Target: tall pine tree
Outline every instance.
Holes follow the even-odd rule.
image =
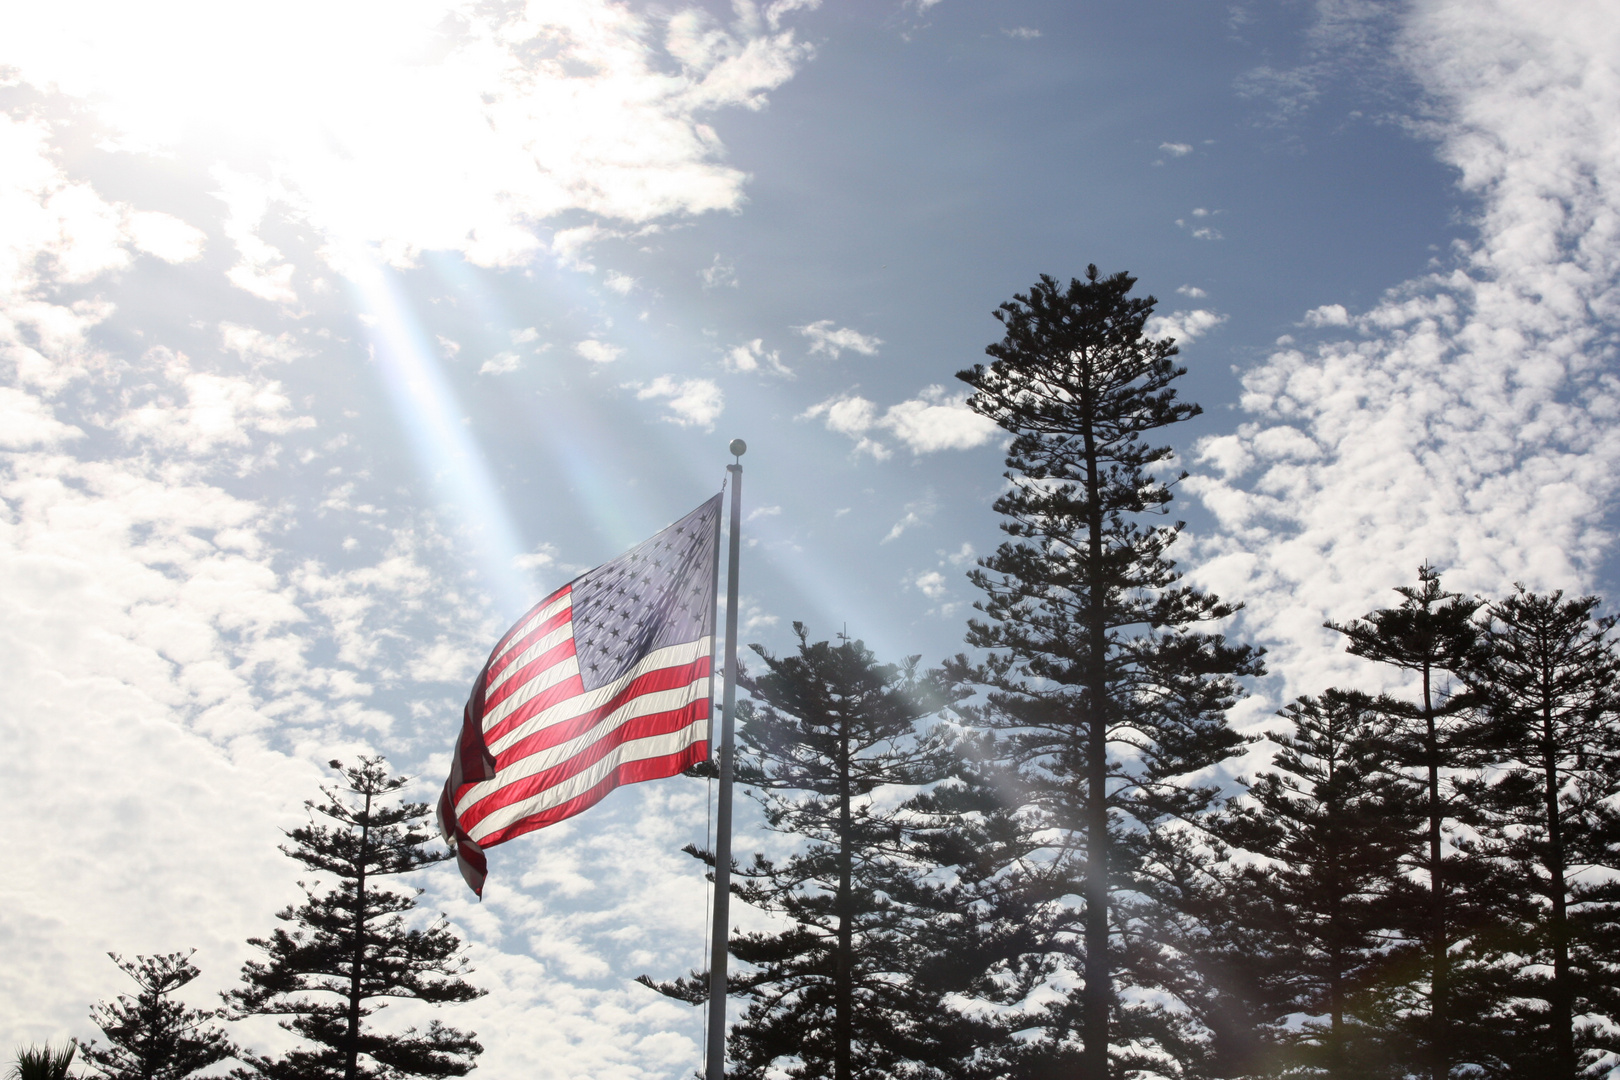
[[[482,1048],[471,1035],[433,1020],[425,1031],[384,1032],[364,1022],[392,999],[413,999],[436,1005],[471,1000],[483,994],[462,978],[468,971],[457,936],[441,920],[421,929],[409,929],[405,920],[421,891],[390,888],[381,879],[412,872],[451,857],[447,851],[427,849],[435,834],[426,825],[428,805],[398,801],[396,793],[408,780],[390,775],[382,757],[363,757],[355,767],[331,761],[345,785],[322,788],[326,800],[305,805],[334,824],[311,823],[291,831],[282,851],[312,871],[336,878],[335,886],[305,885],[306,901],[277,913],[293,929],[279,928],[268,939],[249,939],[266,958],[244,964],[240,987],[226,995],[239,1016],[268,1015],[285,1017],[280,1025],[316,1046],[293,1050],[279,1058],[246,1056],[249,1067],[232,1074],[245,1080],[402,1080],[407,1077],[437,1078],[466,1075]]]
[[[1521,1068],[1552,1080],[1574,1080],[1580,1069],[1579,1040],[1585,1038],[1594,1060],[1620,1048],[1606,1033],[1620,1017],[1614,1010],[1617,989],[1613,876],[1620,871],[1620,850],[1613,846],[1620,820],[1620,662],[1613,637],[1615,617],[1597,617],[1598,598],[1533,593],[1523,589],[1488,608],[1489,624],[1480,664],[1469,674],[1489,710],[1497,779],[1474,784],[1471,794],[1487,807],[1502,850],[1516,868],[1527,933],[1518,943],[1521,976],[1512,988],[1515,1000],[1540,1005],[1516,1010],[1512,1052]],[[1576,1016],[1606,1015],[1609,1022],[1576,1024]]]
[[[1453,677],[1472,661],[1481,634],[1474,618],[1483,601],[1443,590],[1439,572],[1426,564],[1419,569],[1417,585],[1396,587],[1403,601],[1394,608],[1379,609],[1347,624],[1326,623],[1347,637],[1349,653],[1417,676],[1417,698],[1411,702],[1385,697],[1383,706],[1398,722],[1389,744],[1391,756],[1420,780],[1424,846],[1411,865],[1425,885],[1421,912],[1409,930],[1427,954],[1428,1010],[1421,1032],[1425,1070],[1432,1080],[1446,1080],[1464,1052],[1457,1022],[1478,1017],[1478,1008],[1456,1008],[1452,949],[1466,927],[1477,930],[1478,922],[1466,908],[1473,899],[1485,899],[1477,878],[1489,875],[1490,867],[1473,854],[1454,828],[1471,810],[1454,781],[1456,770],[1477,763],[1477,718],[1466,695],[1453,693]]]
[[[91,1017],[110,1043],[105,1047],[90,1039],[79,1046],[92,1074],[108,1080],[181,1080],[237,1053],[237,1048],[214,1023],[223,1010],[191,1008],[171,997],[201,974],[190,961],[191,953],[177,953],[138,957],[132,962],[110,952],[113,962],[135,982],[139,990],[134,1000],[120,994],[112,1003],[102,1002],[92,1007]]]
[[[948,702],[949,691],[937,676],[917,672],[916,657],[901,666],[880,663],[860,640],[809,642],[803,625],[795,623],[798,652],[779,658],[755,645],[766,671],[740,681],[754,701],[740,709],[738,779],[761,798],[768,827],[800,841],[799,851],[776,861],[761,855],[736,870],[734,889],[741,899],[788,922],[786,930],[733,936],[730,952],[749,966],[732,974],[727,989],[749,1001],[727,1044],[735,1075],[748,1079],[775,1075],[856,1080],[935,1075],[929,1064],[941,1058],[937,1027],[942,1021],[937,991],[916,979],[915,906],[908,901],[918,869],[908,852],[911,830],[922,822],[886,795],[943,779],[952,760],[941,744],[918,731],[918,724]],[[706,979],[701,976],[654,988],[694,1002],[706,994]]]
[[[969,623],[968,643],[993,651],[977,677],[989,687],[983,721],[1006,732],[1007,750],[1027,774],[1029,809],[1052,836],[1051,858],[1075,874],[1084,905],[1078,1025],[1084,1076],[1101,1080],[1111,1075],[1110,1034],[1117,1003],[1111,910],[1113,893],[1130,879],[1119,831],[1129,817],[1148,822],[1201,809],[1214,793],[1185,784],[1184,777],[1230,756],[1242,740],[1226,726],[1226,713],[1242,692],[1237,679],[1261,671],[1257,652],[1196,628],[1222,620],[1236,609],[1184,583],[1169,555],[1181,526],[1148,524],[1171,502],[1170,486],[1150,471],[1170,463],[1171,448],[1147,444],[1143,437],[1199,414],[1198,406],[1178,401],[1171,384],[1183,374],[1172,340],[1148,338],[1144,328],[1156,301],[1128,296],[1135,280],[1123,272],[1102,278],[1093,265],[1065,288],[1048,275],[996,311],[1006,336],[985,350],[994,360],[958,374],[973,390],[967,404],[1012,434],[1007,456],[1009,488],[994,504],[1009,537],[970,577],[985,595],[977,606],[986,619]]]
[[[1267,857],[1268,863],[1243,862],[1229,878],[1226,893],[1232,914],[1252,929],[1257,948],[1249,957],[1268,1019],[1295,1048],[1294,1061],[1309,1073],[1336,1077],[1381,1075],[1398,1058],[1381,1027],[1387,1016],[1388,988],[1380,986],[1403,895],[1409,888],[1400,871],[1413,846],[1417,785],[1386,769],[1385,723],[1371,697],[1331,688],[1318,697],[1303,697],[1283,710],[1292,730],[1271,735],[1279,747],[1270,769],[1258,775],[1232,810],[1223,831],[1237,846]],[[1290,1031],[1287,1018],[1300,1015],[1325,1016],[1327,1022]]]

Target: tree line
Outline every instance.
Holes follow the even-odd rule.
[[[1408,1078],[1607,1076],[1620,1067],[1620,752],[1614,623],[1595,598],[1523,590],[1492,600],[1451,593],[1427,564],[1391,605],[1334,628],[1349,651],[1410,690],[1376,696],[1338,687],[1289,702],[1265,737],[1275,746],[1271,764],[1223,791],[1219,783],[1250,743],[1226,722],[1248,679],[1263,674],[1262,653],[1222,633],[1236,606],[1189,585],[1173,561],[1171,450],[1153,436],[1199,411],[1176,397],[1175,344],[1144,333],[1154,299],[1130,297],[1134,279],[1091,269],[1065,287],[1047,276],[998,311],[1006,335],[964,379],[971,407],[1008,431],[1006,487],[995,507],[1007,538],[969,577],[982,594],[966,640],[981,651],[925,672],[916,658],[884,664],[858,640],[813,641],[801,625],[794,654],[761,650],[740,711],[738,778],[760,799],[767,827],[800,840],[796,855],[735,864],[734,895],[773,916],[776,929],[733,937],[743,1015],[728,1035],[732,1074],[744,1078],[963,1080],[1266,1077]],[[705,972],[651,987],[694,1003],[707,997]]]

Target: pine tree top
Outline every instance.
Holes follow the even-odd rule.
[[[282,851],[310,868],[344,877],[399,875],[452,858],[450,850],[427,846],[435,840],[436,833],[429,825],[429,804],[385,800],[410,782],[408,777],[389,775],[383,757],[362,757],[356,766],[333,760],[328,764],[346,780],[344,787],[322,785],[324,801],[308,800],[305,805],[312,815],[311,823],[286,832],[292,843],[281,847]],[[336,823],[338,827],[319,824],[312,818],[316,813]]]

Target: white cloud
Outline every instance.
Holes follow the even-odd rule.
[[[665,399],[668,413],[663,419],[681,426],[696,426],[712,431],[714,421],[722,414],[724,403],[723,391],[713,381],[706,379],[678,379],[663,374],[644,386],[636,386],[638,400]]]
[[[1440,159],[1457,170],[1462,188],[1481,199],[1477,236],[1453,268],[1405,283],[1357,318],[1338,303],[1316,307],[1304,321],[1317,328],[1352,326],[1359,332],[1300,350],[1287,343],[1243,375],[1243,407],[1252,419],[1233,435],[1205,439],[1196,456],[1215,472],[1187,482],[1221,524],[1199,577],[1247,606],[1245,632],[1266,644],[1290,694],[1342,680],[1369,685],[1384,677],[1374,666],[1349,660],[1321,623],[1396,601],[1391,587],[1409,583],[1425,559],[1442,568],[1452,589],[1499,593],[1519,581],[1532,588],[1588,588],[1613,542],[1606,521],[1620,482],[1620,395],[1608,339],[1620,311],[1614,266],[1620,257],[1620,145],[1613,137],[1620,96],[1611,61],[1620,50],[1620,11],[1568,3],[1431,3],[1414,8],[1397,44],[1399,59],[1425,89]]]
[[[284,259],[281,251],[261,238],[259,230],[281,193],[278,187],[221,167],[214,171],[221,188],[215,193],[226,205],[228,211],[222,229],[236,246],[240,259],[227,274],[228,279],[238,287],[265,301],[291,305],[298,298],[291,282],[296,267]]]
[[[890,407],[881,423],[915,453],[925,453],[948,449],[969,449],[985,444],[999,430],[993,421],[966,408],[967,393],[950,394],[940,385],[925,387],[918,397]]]
[[[998,429],[994,422],[966,408],[966,392],[951,394],[943,386],[933,385],[924,388],[917,397],[891,406],[880,415],[875,403],[858,395],[842,394],[816,404],[800,415],[800,419],[822,419],[827,429],[856,440],[856,453],[867,452],[880,461],[890,456],[888,448],[871,436],[871,432],[886,432],[901,440],[915,455],[950,449],[971,449],[989,442]]]
[[[725,261],[717,252],[711,265],[698,272],[705,291],[721,286],[737,288],[739,284],[734,265]]]
[[[510,331],[510,339],[514,345],[529,344],[539,339],[539,332],[534,326]],[[441,341],[446,340],[441,337]]]
[[[620,357],[624,350],[620,347],[594,339],[587,339],[577,343],[574,350],[582,357],[594,363],[602,364],[611,363]]]
[[[222,321],[220,328],[223,344],[229,350],[235,353],[246,363],[264,362],[289,363],[308,355],[289,332],[273,337],[253,327]]]
[[[1159,150],[1173,157],[1178,157],[1185,156],[1192,153],[1194,149],[1192,145],[1186,143],[1168,142],[1160,143]]]
[[[774,614],[767,613],[755,598],[742,594],[739,599],[740,644],[747,642],[747,638],[741,635],[750,635],[759,629],[772,627],[779,624],[781,618]],[[723,593],[719,599],[719,612],[724,617],[726,601]]]
[[[514,351],[503,351],[489,358],[480,366],[479,374],[507,374],[520,369],[523,365],[521,357]]]
[[[459,354],[461,350],[461,345],[457,342],[449,338],[442,335],[436,335],[436,339],[440,347],[446,358],[451,359],[455,359]]]
[[[1331,326],[1336,327],[1349,325],[1351,321],[1347,310],[1342,304],[1330,304],[1321,306],[1306,312],[1303,322],[1307,326],[1319,328]]]
[[[9,387],[0,386],[0,449],[13,450],[51,446],[66,440],[84,437],[81,429],[57,420],[48,405],[37,397]]]
[[[823,419],[827,429],[856,439],[856,453],[867,452],[882,461],[890,456],[890,451],[882,444],[868,437],[866,433],[878,423],[879,417],[875,403],[857,395],[844,394],[825,400],[813,406],[800,415],[800,419]]]
[[[810,340],[810,355],[820,353],[836,359],[845,349],[870,356],[876,354],[883,341],[875,336],[866,335],[850,328],[836,328],[829,318],[793,329]]]
[[[72,181],[57,165],[49,141],[50,129],[43,121],[0,114],[0,203],[0,322],[0,359],[8,361],[21,384],[55,391],[84,374],[93,359],[87,333],[113,309],[103,302],[55,303],[50,298],[59,285],[89,282],[101,274],[128,266],[131,260],[124,243],[128,210],[106,202],[89,185]]]
[[[1042,33],[1039,29],[1020,26],[1011,28],[1004,28],[1000,31],[1007,37],[1019,40],[1032,40],[1041,37]]]
[[[793,372],[781,362],[779,350],[765,350],[762,338],[757,338],[727,350],[722,360],[727,370],[742,373],[753,372],[766,368],[779,375],[791,376]]]
[[[555,564],[558,552],[555,545],[548,543],[541,543],[532,551],[515,557],[513,561],[515,566],[521,569],[530,570],[547,568]]]
[[[183,449],[192,454],[212,453],[227,447],[247,447],[255,434],[281,435],[315,426],[313,417],[291,415],[291,403],[278,381],[252,380],[195,371],[184,355],[157,348],[144,359],[160,367],[170,389],[160,387],[141,403],[134,404],[108,423],[109,428],[129,440],[141,440],[166,449]]]
[[[484,655],[478,649],[463,642],[453,641],[441,634],[433,643],[422,648],[407,661],[406,670],[413,681],[420,683],[443,682],[454,684],[459,688],[469,684],[480,668]]]
[[[886,544],[898,538],[908,529],[921,523],[923,519],[917,512],[908,510],[899,521],[894,524],[880,543]]]
[[[616,271],[609,271],[604,278],[604,286],[610,290],[622,296],[627,296],[635,287],[638,279]]]
[[[1176,292],[1181,295],[1184,295],[1192,299],[1200,299],[1207,296],[1207,292],[1200,288],[1190,285],[1182,285],[1177,288]]]
[[[171,215],[150,211],[141,211],[129,214],[127,229],[132,243],[140,250],[171,263],[187,262],[200,257],[206,241],[206,233]]]
[[[1219,240],[1224,238],[1222,233],[1211,224],[1199,224],[1203,220],[1225,212],[1218,210],[1212,211],[1206,208],[1199,207],[1191,210],[1192,223],[1183,218],[1176,219],[1175,223],[1179,228],[1187,229],[1193,238],[1207,240]]]
[[[769,517],[780,516],[783,508],[778,505],[769,505],[753,509],[747,516],[747,520],[751,521],[763,517]]]
[[[1189,311],[1175,311],[1167,315],[1152,316],[1144,328],[1145,335],[1152,338],[1173,338],[1180,343],[1190,343],[1226,321],[1228,316],[1204,309],[1197,309]]]
[[[946,588],[944,575],[937,571],[928,571],[917,576],[913,583],[926,597],[932,600],[936,600],[944,596],[946,592]]]
[[[595,273],[596,266],[588,260],[585,254],[590,245],[599,240],[618,237],[620,233],[593,224],[573,227],[556,231],[551,238],[549,249],[560,266],[582,273]]]

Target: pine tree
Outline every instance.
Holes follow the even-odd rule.
[[[1073,930],[1073,910],[1063,901],[1073,884],[1048,862],[1030,860],[1045,844],[1018,812],[1021,777],[1005,760],[994,736],[958,732],[951,748],[956,758],[948,778],[904,804],[912,826],[907,851],[918,872],[897,882],[897,895],[913,916],[907,931],[912,978],[941,1001],[949,997],[957,1006],[934,1013],[930,1064],[941,1074],[959,1080],[993,1080],[1040,1075],[1064,1064],[1062,1048],[1025,1037],[1031,1027],[1058,1025],[1067,1000],[1048,994],[1052,977],[1062,975],[1048,944]],[[962,685],[952,674],[967,670],[965,658],[959,656],[944,667],[950,686]]]
[[[1411,863],[1425,883],[1421,917],[1410,931],[1427,954],[1428,1014],[1422,1034],[1427,1071],[1432,1080],[1446,1080],[1462,1052],[1463,1040],[1456,1028],[1459,1020],[1479,1018],[1478,1007],[1464,1009],[1455,1000],[1453,949],[1464,927],[1479,927],[1466,906],[1488,893],[1489,864],[1470,856],[1468,845],[1453,834],[1447,856],[1447,833],[1469,809],[1452,778],[1452,771],[1477,763],[1475,719],[1466,695],[1452,693],[1451,677],[1470,663],[1481,637],[1474,618],[1483,602],[1443,590],[1438,571],[1426,565],[1419,569],[1417,585],[1396,588],[1404,600],[1396,607],[1377,610],[1347,624],[1325,624],[1347,636],[1349,653],[1417,675],[1419,696],[1412,703],[1384,697],[1382,706],[1399,722],[1389,743],[1392,756],[1421,779],[1424,849]]]
[[[434,1078],[466,1075],[482,1048],[471,1035],[432,1021],[425,1032],[384,1033],[362,1023],[393,998],[439,1004],[469,1001],[483,994],[462,978],[468,971],[457,936],[440,919],[423,929],[408,929],[405,920],[421,890],[401,891],[382,884],[379,879],[411,872],[451,857],[448,852],[425,849],[434,835],[425,825],[428,805],[391,799],[408,780],[389,775],[382,757],[363,757],[357,767],[330,762],[346,781],[342,787],[323,787],[324,801],[305,804],[335,825],[311,823],[287,833],[291,842],[280,849],[308,869],[335,877],[335,886],[305,885],[306,901],[277,913],[293,929],[278,928],[269,939],[249,939],[266,957],[243,965],[242,986],[226,995],[239,1016],[270,1015],[286,1017],[280,1025],[316,1045],[314,1049],[296,1049],[277,1059],[249,1055],[249,1067],[232,1075],[277,1080],[395,1080],[415,1076]]]
[[[1271,767],[1250,784],[1246,799],[1238,800],[1222,831],[1237,845],[1274,861],[1240,864],[1230,876],[1226,896],[1236,917],[1252,930],[1258,946],[1251,955],[1268,1020],[1278,1025],[1291,1015],[1327,1016],[1326,1028],[1314,1024],[1287,1040],[1298,1044],[1297,1061],[1308,1071],[1335,1077],[1376,1075],[1394,1057],[1380,1028],[1390,989],[1380,986],[1401,896],[1410,889],[1400,872],[1413,847],[1417,786],[1386,769],[1384,723],[1371,697],[1332,688],[1316,698],[1303,697],[1283,710],[1293,730],[1270,736],[1279,746]]]
[[[135,981],[140,990],[133,1000],[120,994],[113,1003],[102,1002],[92,1007],[90,1015],[110,1043],[104,1048],[91,1039],[79,1046],[94,1075],[111,1080],[181,1080],[237,1053],[237,1048],[212,1021],[224,1015],[223,1010],[190,1008],[170,997],[201,974],[190,961],[191,952],[156,956],[138,956],[133,962],[109,952],[114,963]]]
[[[981,722],[1005,730],[1008,753],[1027,772],[1029,808],[1053,838],[1050,857],[1077,878],[1084,903],[1079,1014],[1062,1022],[1080,1031],[1083,1074],[1097,1080],[1110,1076],[1110,1032],[1117,1006],[1111,902],[1132,871],[1119,832],[1130,817],[1142,823],[1196,811],[1214,796],[1183,779],[1231,755],[1242,742],[1224,720],[1241,691],[1237,678],[1262,670],[1256,651],[1194,628],[1224,619],[1237,609],[1184,584],[1169,554],[1182,526],[1143,523],[1167,510],[1171,487],[1148,470],[1169,464],[1170,448],[1145,444],[1143,436],[1199,414],[1198,406],[1177,401],[1171,384],[1182,375],[1173,341],[1144,336],[1155,301],[1128,297],[1135,280],[1123,273],[1101,278],[1094,265],[1065,289],[1048,276],[997,311],[1006,337],[986,350],[995,362],[958,373],[974,390],[967,404],[1013,434],[1007,456],[1009,488],[994,504],[1009,538],[970,575],[985,597],[976,605],[987,619],[970,623],[968,643],[994,651],[977,676],[989,689]]]
[[[1131,848],[1134,893],[1115,898],[1113,916],[1123,928],[1117,948],[1123,966],[1139,984],[1149,985],[1180,1007],[1173,1012],[1162,1009],[1154,1017],[1152,1036],[1160,1051],[1176,1063],[1175,1075],[1185,1080],[1246,1076],[1258,1071],[1266,1051],[1262,994],[1256,982],[1256,958],[1266,955],[1259,936],[1235,909],[1225,845],[1207,830],[1167,820],[1122,838]],[[1210,815],[1202,816],[1200,825],[1209,825]]]
[[[1516,1001],[1540,1000],[1541,1007],[1516,1010],[1512,1054],[1524,1069],[1553,1080],[1574,1080],[1579,1071],[1578,1042],[1583,1032],[1593,1059],[1620,1049],[1602,1034],[1620,1017],[1614,1010],[1617,989],[1613,876],[1620,867],[1620,850],[1613,845],[1620,825],[1620,729],[1620,663],[1612,633],[1617,619],[1594,615],[1601,601],[1593,595],[1565,600],[1561,593],[1537,594],[1522,589],[1492,606],[1481,663],[1468,674],[1489,708],[1496,780],[1474,784],[1469,794],[1487,807],[1502,852],[1515,867],[1527,933],[1517,944],[1524,973],[1511,988]],[[1611,1023],[1576,1025],[1576,1016],[1606,1013]]]
[[[915,656],[902,665],[881,664],[859,640],[809,643],[803,624],[793,624],[800,643],[795,655],[777,657],[755,645],[766,673],[739,681],[754,701],[740,708],[738,780],[752,789],[763,804],[767,827],[801,841],[800,851],[776,861],[759,854],[736,870],[734,889],[739,899],[785,919],[789,928],[777,933],[753,933],[732,937],[731,953],[749,967],[732,974],[727,988],[750,1003],[729,1034],[728,1051],[735,1075],[746,1078],[778,1075],[856,1080],[928,1074],[926,1063],[939,1055],[932,1027],[940,1020],[937,995],[915,978],[911,928],[916,915],[905,899],[915,869],[908,857],[909,813],[881,798],[885,790],[932,783],[944,777],[950,759],[939,742],[920,735],[916,726],[949,699],[948,691],[938,677],[918,672]],[[654,988],[688,1000],[701,1000],[707,980],[700,976]]]

